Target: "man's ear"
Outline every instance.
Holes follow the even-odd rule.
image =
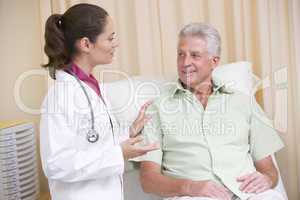
[[[85,53],[89,52],[92,46],[92,44],[88,38],[86,37],[84,37],[82,38],[78,40],[77,39],[76,45],[77,49],[81,52],[87,52]]]
[[[220,61],[220,57],[219,56],[215,56],[211,59],[212,65],[212,70],[213,70],[218,66]]]

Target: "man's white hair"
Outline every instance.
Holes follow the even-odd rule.
[[[221,38],[219,32],[213,27],[209,25],[202,23],[190,23],[182,28],[179,34],[179,36],[180,38],[189,36],[196,37],[197,37],[206,41],[207,45],[207,49],[208,53],[212,56],[220,56],[221,52]]]

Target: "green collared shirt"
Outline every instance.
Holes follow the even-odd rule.
[[[152,115],[152,119],[144,128],[143,135],[146,143],[158,142],[162,147],[158,150],[150,152],[135,161],[152,161],[161,165],[163,174],[171,177],[195,180],[212,180],[225,186],[241,199],[247,199],[250,194],[242,193],[239,189],[240,184],[235,180],[238,177],[255,171],[254,161],[262,159],[276,152],[284,146],[282,141],[272,126],[271,122],[257,103],[254,97],[248,96],[236,91],[227,92],[225,88],[215,86],[212,94],[209,96],[207,105],[205,109],[195,95],[188,90],[184,89],[180,83],[179,83],[162,94],[147,110],[147,114]]]

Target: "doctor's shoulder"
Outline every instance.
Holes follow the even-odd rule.
[[[72,79],[66,78],[62,78],[60,77],[53,81],[49,87],[46,95],[44,98],[41,108],[41,114],[46,111],[50,112],[54,112],[59,110],[61,112],[66,108],[67,108],[70,103],[70,98],[75,95],[74,94],[74,89],[76,85]],[[63,73],[67,73],[63,72],[61,73]]]

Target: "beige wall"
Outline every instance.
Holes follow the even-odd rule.
[[[39,116],[26,113],[19,108],[14,97],[14,89],[16,81],[21,75],[23,73],[35,69],[40,69],[40,65],[42,62],[42,49],[40,31],[40,15],[39,0],[0,0],[0,42],[1,46],[0,51],[0,67],[1,71],[0,76],[1,97],[0,112],[0,120],[7,120],[24,119],[32,121],[38,126]],[[40,76],[32,76],[32,77],[24,80],[21,85],[20,91],[22,102],[27,106],[31,108],[39,108],[43,97],[46,91],[46,83],[44,77]],[[41,180],[42,185],[41,189],[44,190],[47,188],[44,180]]]
[[[0,0],[0,42],[1,46],[0,51],[0,64],[2,73],[1,74],[0,84],[1,88],[1,111],[0,120],[11,119],[37,119],[37,116],[28,115],[19,109],[14,99],[14,90],[15,82],[22,73],[39,67],[42,62],[42,52],[40,32],[39,1],[37,0],[28,0],[24,1],[16,0]],[[21,88],[21,96],[24,104],[25,104],[29,107],[38,108],[45,91],[45,83],[43,78],[36,75],[35,77],[25,80]]]

